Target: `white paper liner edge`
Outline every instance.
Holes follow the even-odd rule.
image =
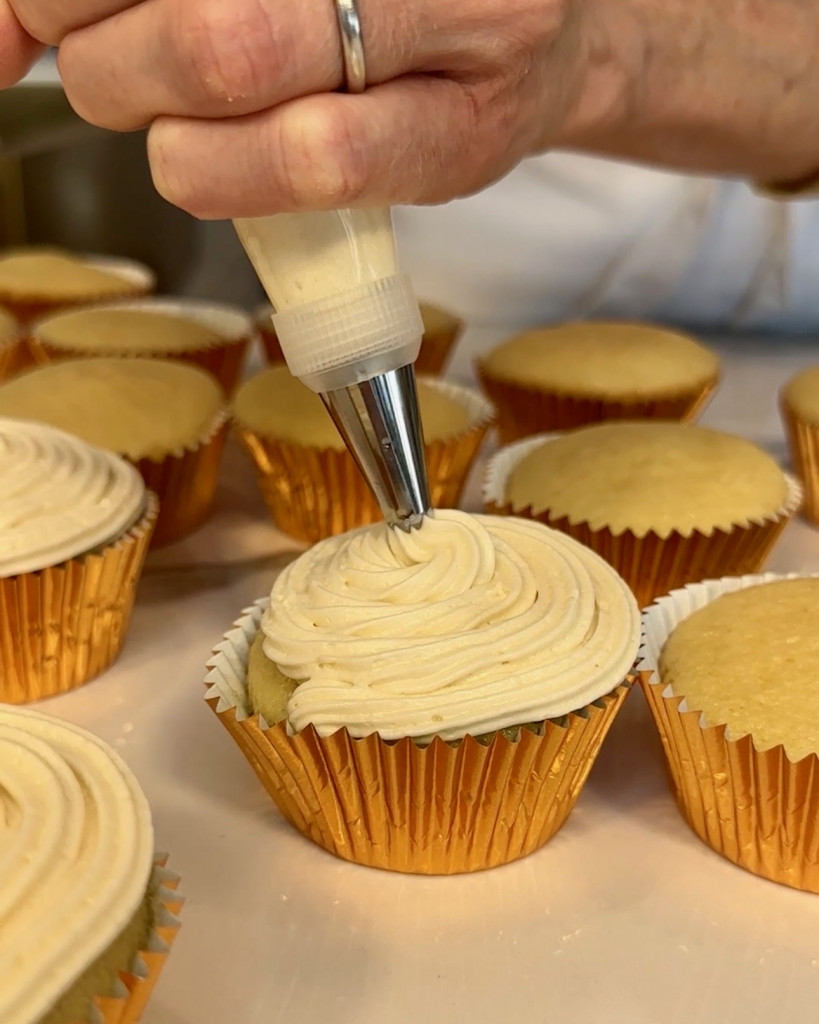
[[[218,714],[235,708],[238,722],[253,716],[248,703],[246,681],[247,665],[250,649],[261,623],[262,616],[270,600],[266,597],[258,600],[244,610],[216,647],[206,665],[207,671],[204,681],[207,688],[204,695],[206,702],[218,698],[216,709]]]

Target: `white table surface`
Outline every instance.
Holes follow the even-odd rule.
[[[299,548],[269,526],[244,453],[234,443],[227,452],[215,517],[198,535],[150,557],[125,651],[118,664],[99,680],[72,694],[43,703],[47,711],[86,726],[116,747],[136,772],[153,806],[158,849],[169,850],[186,898],[182,929],[143,1024],[406,1024],[418,1022],[568,1021],[572,1024],[763,1024],[817,1020],[819,992],[819,898],[762,881],[721,859],[698,841],[680,819],[665,781],[660,749],[639,690],[630,695],[568,824],[544,849],[514,865],[470,876],[431,878],[404,876],[348,865],[312,846],[281,819],[240,753],[203,701],[202,670],[211,648],[244,606],[268,591],[277,566]],[[726,380],[703,421],[750,436],[782,456],[783,443],[775,405],[775,390],[790,373],[819,355],[819,349],[792,341],[725,342]],[[819,533],[799,521],[790,525],[768,565],[775,570],[819,570]],[[470,346],[466,344],[454,370],[462,377]],[[477,509],[476,477],[464,504]]]

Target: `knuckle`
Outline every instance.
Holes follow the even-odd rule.
[[[281,187],[284,199],[295,208],[319,204],[324,208],[334,208],[359,201],[366,196],[371,177],[371,167],[367,149],[361,142],[362,135],[347,111],[343,117],[330,110],[315,108],[308,113],[301,111],[295,124],[284,124],[279,143],[279,151],[281,155]]]
[[[166,201],[199,219],[206,219],[209,215],[207,197],[203,194],[199,177],[191,172],[191,162],[185,157],[189,149],[185,142],[184,128],[170,120],[158,120],[150,127],[147,143],[149,164],[155,189]]]

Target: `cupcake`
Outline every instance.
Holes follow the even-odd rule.
[[[10,314],[0,309],[0,381],[13,373],[17,367],[20,347],[20,334],[17,322]]]
[[[416,373],[438,375],[444,370],[449,358],[451,351],[463,328],[463,322],[452,314],[432,305],[421,303],[420,310],[424,326],[421,349],[415,364]],[[273,311],[271,306],[267,305],[260,308],[255,315],[255,324],[263,345],[268,362],[276,365],[285,361],[272,321]]]
[[[611,563],[631,586],[641,605],[688,582],[715,576],[758,571],[802,498],[799,483],[787,476],[770,456],[744,439],[698,426],[654,421],[598,424],[554,437],[540,436],[502,448],[487,467],[484,495],[488,511],[529,517],[561,530],[591,547]]]
[[[32,329],[29,343],[37,362],[45,363],[65,358],[131,356],[173,359],[197,365],[213,374],[227,393],[232,392],[240,378],[247,346],[255,331],[250,317],[239,309],[185,299],[144,299],[137,302],[110,303],[62,313],[39,321]]]
[[[380,511],[359,470],[319,397],[290,375],[285,365],[269,368],[243,385],[234,402],[234,422],[255,463],[262,492],[272,518],[279,528],[297,538],[311,542],[381,519]],[[471,467],[492,420],[492,408],[478,393],[434,379],[418,381],[419,403],[426,441],[426,456],[432,506],[452,507],[458,502]]]
[[[780,405],[787,433],[792,462],[805,487],[804,515],[819,526],[819,367],[813,367],[803,371],[791,380],[781,392]]]
[[[509,862],[536,850],[561,827],[573,807],[610,724],[625,697],[640,637],[638,608],[624,583],[604,561],[566,536],[529,521],[436,510],[410,533],[381,523],[321,542],[288,566],[276,579],[270,598],[247,611],[219,645],[208,668],[206,700],[239,745],[285,818],[307,837],[339,857],[365,865],[415,873],[444,874],[478,870]]]
[[[212,507],[227,427],[228,414],[223,393],[211,375],[193,366],[156,359],[97,359],[65,361],[25,372],[0,387],[0,415],[39,421],[64,429],[90,443],[117,453],[136,465],[149,489],[159,496],[160,508],[153,543],[160,545],[181,539],[204,523]]]
[[[161,971],[178,928],[181,899],[174,893],[179,880],[164,869],[165,857],[155,857],[150,809],[136,779],[115,752],[83,729],[38,712],[0,705],[0,777],[14,813],[0,815],[0,848],[6,853],[0,892],[4,909],[3,940],[7,955],[0,959],[0,1019],[6,1024],[72,1024],[94,1020],[106,1024],[137,1022]]]
[[[709,581],[665,596],[645,614],[646,655],[640,666],[644,690],[661,735],[677,802],[689,826],[710,847],[748,871],[790,886],[819,893],[819,706],[816,700],[816,681],[819,676],[819,635],[816,628],[819,599],[819,578],[778,577],[767,575]]]
[[[55,249],[34,247],[8,250],[0,256],[0,304],[8,309],[23,323],[55,310],[95,302],[142,296],[152,292],[156,283],[155,275],[145,265],[125,259],[74,254]]]
[[[0,418],[0,619],[0,702],[22,703],[76,688],[105,670],[118,656],[128,627],[138,581],[157,514],[157,503],[133,467],[111,453],[89,446],[75,437],[41,424]]]
[[[589,322],[577,323],[528,331],[491,350],[478,361],[477,368],[482,385],[498,410],[498,428],[503,444],[542,432],[567,429],[611,419],[645,419],[692,420],[716,388],[720,367],[716,355],[688,336],[655,325]]]

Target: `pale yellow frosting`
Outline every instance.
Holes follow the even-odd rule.
[[[612,691],[633,666],[641,636],[636,602],[623,581],[600,557],[566,536],[532,521],[438,510],[409,534],[381,524],[322,541],[288,566],[278,577],[262,624],[265,654],[287,677],[300,682],[287,706],[288,727],[296,732],[311,724],[325,736],[345,726],[354,737],[377,732],[386,740],[404,737],[454,739],[565,715]]]
[[[687,336],[658,326],[624,323],[582,322],[530,331],[509,340],[480,358],[481,366],[489,376],[527,386],[592,398],[620,400],[661,397],[699,388],[716,378],[719,372],[719,362],[715,354]]]
[[[131,290],[129,279],[114,272],[98,268],[84,259],[55,251],[37,250],[30,252],[19,250],[0,257],[0,292],[9,297],[23,299],[33,297],[54,300],[64,299],[69,300],[85,295],[98,296],[121,294]]]
[[[48,318],[37,325],[36,336],[54,347],[81,352],[138,354],[142,353],[165,354],[183,353],[209,348],[225,340],[221,334],[206,323],[191,317],[154,310],[148,306],[142,309],[124,307],[81,309]]]
[[[98,547],[120,535],[138,519],[145,505],[145,488],[142,478],[133,467],[113,454],[90,446],[72,436],[41,424],[0,418],[0,578],[53,566]]]
[[[664,537],[675,531],[687,536],[695,530],[710,534],[716,528],[725,530],[778,513],[789,493],[786,476],[770,456],[744,439],[693,425],[654,421],[636,423],[618,421],[588,427],[521,448],[526,454],[510,468],[504,488],[506,499],[517,512],[530,506],[536,513],[548,509],[553,519],[567,517],[572,523],[587,522],[594,529],[609,528],[615,535],[628,530],[642,537],[650,531]]]
[[[793,412],[800,418],[813,425],[819,425],[819,365],[804,370],[790,381],[786,386],[783,393],[783,398]]]
[[[0,957],[0,1020],[5,1024],[36,1024],[127,926],[144,898],[153,862],[153,832],[148,804],[133,775],[117,755],[95,737],[77,727],[31,710],[0,705],[0,916],[4,956]]]
[[[197,367],[158,359],[142,358],[94,358],[62,361],[22,374],[0,386],[0,415],[41,421],[75,434],[89,443],[104,447],[135,460],[146,458],[158,459],[206,440],[223,408],[224,396],[215,379]]]
[[[257,434],[302,445],[343,450],[344,442],[318,395],[292,376],[285,365],[281,364],[267,369],[244,384],[236,395],[234,408],[237,420]],[[471,414],[467,402],[456,399],[446,385],[421,379],[418,383],[418,398],[425,439],[429,443],[455,436],[471,426]]]
[[[792,761],[810,754],[819,754],[819,703],[815,697],[819,670],[819,579],[807,578],[768,582],[718,597],[676,626],[664,646],[660,661],[660,677],[678,696],[684,696],[690,709],[702,712],[708,725],[727,725],[732,740],[750,734],[757,748],[763,750],[781,744]]]

